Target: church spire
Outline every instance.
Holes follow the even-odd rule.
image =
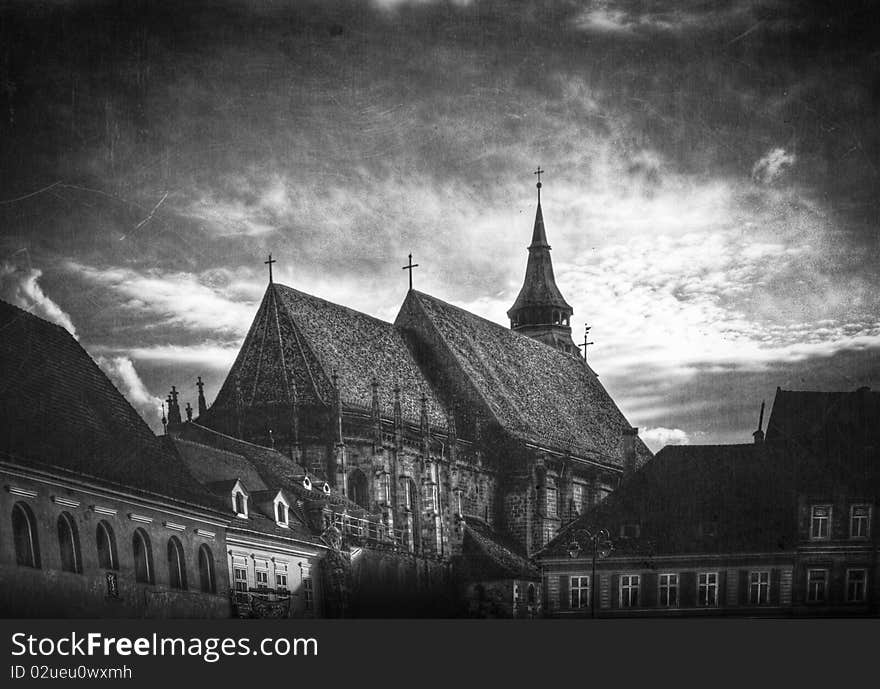
[[[573,310],[565,300],[556,284],[550,254],[551,248],[547,239],[540,198],[542,185],[540,177],[544,172],[539,166],[535,173],[538,177],[537,187],[538,199],[535,220],[524,282],[515,302],[507,314],[510,319],[512,329],[567,353],[578,353],[572,340],[570,322]]]

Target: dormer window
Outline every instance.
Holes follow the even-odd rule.
[[[289,505],[282,492],[279,491],[275,498],[274,507],[274,511],[277,525],[283,527],[288,527],[289,513]]]
[[[239,481],[237,482],[232,492],[233,511],[239,518],[248,518],[248,495],[244,488]]]

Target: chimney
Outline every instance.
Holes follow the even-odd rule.
[[[206,400],[204,394],[204,384],[200,376],[197,378],[198,398],[197,404],[198,406],[198,412],[200,418],[206,413],[207,409]]]
[[[760,411],[758,429],[752,434],[754,439],[754,444],[758,445],[763,444],[765,436],[762,429],[763,425],[763,418],[765,407],[765,403],[763,400]]]
[[[638,427],[630,427],[623,430],[623,463],[624,477],[628,476],[634,472],[636,468],[636,462],[635,439],[638,435]]]

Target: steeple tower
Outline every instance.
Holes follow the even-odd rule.
[[[571,337],[570,319],[574,310],[564,299],[555,281],[550,254],[551,248],[547,240],[540,199],[541,187],[540,176],[543,172],[539,166],[537,172],[538,202],[531,244],[528,248],[529,254],[524,282],[516,301],[507,313],[513,330],[568,353],[577,354],[578,350]]]

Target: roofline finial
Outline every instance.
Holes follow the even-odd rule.
[[[541,169],[540,164],[537,169],[533,174],[538,175],[538,180],[536,185],[537,189],[538,199],[538,205],[541,201],[541,187],[542,189],[541,176],[545,171]]]

